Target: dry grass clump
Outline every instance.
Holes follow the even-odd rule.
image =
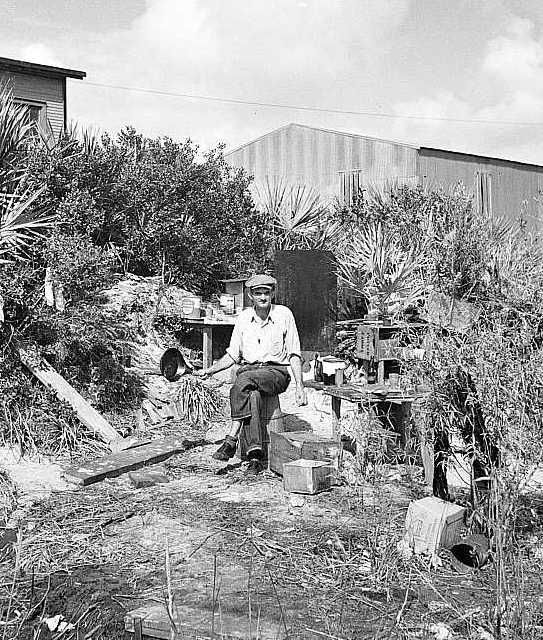
[[[16,504],[16,491],[13,483],[8,473],[0,468],[0,528],[7,521]]]
[[[196,424],[203,425],[207,423],[214,417],[218,416],[222,409],[222,400],[218,392],[193,376],[184,376],[177,382],[176,397],[176,401],[179,409],[185,419],[192,424]]]
[[[0,408],[0,444],[17,447],[23,454],[60,455],[96,455],[107,450],[103,442],[82,425],[72,409],[59,401],[51,392],[38,387],[34,387],[28,403],[17,405],[3,404]]]

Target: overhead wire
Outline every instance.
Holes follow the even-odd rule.
[[[460,118],[406,114],[397,114],[374,111],[352,110],[280,103],[234,98],[168,91],[155,89],[85,81],[81,86],[90,86],[164,96],[203,101],[261,107],[343,115],[350,115],[396,119],[406,119],[426,121],[435,121],[474,124],[508,125],[515,126],[543,126],[543,122],[533,122],[506,120],[497,120],[481,118]]]

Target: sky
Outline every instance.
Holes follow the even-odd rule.
[[[115,133],[128,124],[149,136],[168,136],[178,140],[192,139],[204,151],[224,142],[228,150],[291,122],[434,147],[543,164],[543,2],[537,0],[0,0],[0,56],[83,70],[88,76],[82,81],[68,80],[68,116],[84,127]],[[167,95],[159,92],[281,105],[285,108]]]

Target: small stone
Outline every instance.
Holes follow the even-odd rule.
[[[300,508],[304,506],[306,502],[305,498],[299,495],[291,495],[290,498],[290,506],[296,508]]]
[[[128,477],[136,489],[154,486],[158,484],[170,482],[163,467],[158,468],[154,468],[142,469],[137,471],[129,472]]]
[[[429,630],[434,636],[435,640],[450,640],[453,638],[453,634],[451,628],[447,625],[441,622],[430,625]]]

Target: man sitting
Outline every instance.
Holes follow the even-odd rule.
[[[247,442],[248,474],[256,475],[263,470],[264,451],[258,409],[251,410],[251,393],[257,391],[266,395],[278,395],[286,390],[291,379],[288,370],[290,363],[296,384],[296,401],[298,405],[308,404],[303,384],[299,337],[292,312],[285,306],[272,304],[277,280],[271,276],[259,274],[250,278],[246,283],[253,306],[242,311],[237,318],[226,354],[209,368],[200,370],[195,374],[205,377],[226,369],[235,364],[241,364],[230,392],[232,428],[222,444],[212,457],[225,462],[235,455],[238,438],[243,424],[245,431],[244,435]]]

